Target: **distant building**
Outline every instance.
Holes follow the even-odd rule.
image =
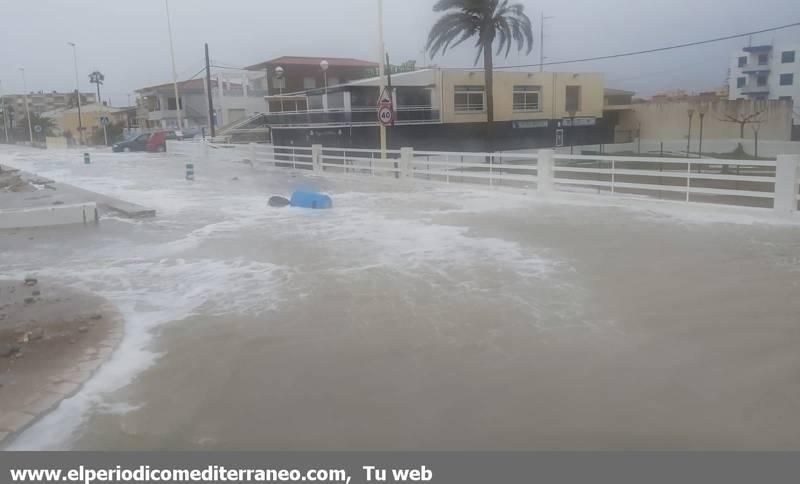
[[[731,60],[729,88],[729,99],[776,100],[790,100],[796,106],[800,100],[800,44],[790,44],[780,45],[765,44],[745,47],[733,55]],[[794,122],[800,125],[800,113],[795,108]]]
[[[66,93],[54,91],[50,92],[39,91],[28,94],[28,107],[31,113],[39,115],[47,111],[51,111],[75,106],[75,92],[69,92]],[[25,107],[24,94],[7,94],[2,96],[9,113],[13,112],[16,119],[23,119],[25,115]],[[81,104],[88,104],[96,103],[96,93],[81,93]]]
[[[41,114],[43,117],[47,117],[53,120],[55,125],[55,135],[69,134],[78,139],[79,125],[83,127],[84,136],[91,136],[94,131],[103,129],[101,118],[106,117],[110,123],[127,127],[132,123],[135,112],[135,107],[111,107],[95,103],[81,106],[80,122],[79,121],[77,108],[59,109],[48,111]]]

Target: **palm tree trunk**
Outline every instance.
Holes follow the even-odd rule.
[[[493,66],[492,43],[489,41],[484,43],[483,52],[484,62],[485,88],[487,115],[487,139],[488,151],[493,151],[494,147],[493,133],[494,111],[493,86]]]

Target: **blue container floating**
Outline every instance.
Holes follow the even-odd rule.
[[[296,191],[292,194],[290,202],[292,207],[298,207],[316,209],[328,209],[332,208],[332,200],[328,195],[316,192]]]

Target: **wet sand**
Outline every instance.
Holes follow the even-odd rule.
[[[181,166],[148,165],[167,181],[141,178],[142,167],[118,161],[113,174],[66,171],[93,189],[106,187],[136,203],[148,196],[162,215],[152,225],[103,220],[94,235],[74,234],[95,257],[80,275],[70,269],[88,261],[70,248],[51,270],[55,275],[89,287],[100,286],[125,312],[129,333],[119,352],[78,397],[22,436],[16,448],[143,449],[800,449],[800,351],[800,227],[754,224],[694,212],[679,216],[654,204],[628,210],[600,205],[547,203],[527,197],[457,188],[390,189],[357,181],[305,180],[333,194],[335,209],[327,213],[265,208],[267,198],[298,182],[289,175],[232,166],[205,181],[201,165],[194,185],[172,183]],[[64,171],[64,167],[33,161],[35,167]],[[42,246],[24,248],[29,257],[42,254]],[[135,195],[145,183],[155,183],[149,194]],[[113,188],[111,178],[123,179],[122,188]]]

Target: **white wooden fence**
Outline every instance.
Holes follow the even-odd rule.
[[[377,150],[323,147],[275,146],[264,144],[216,144],[201,142],[171,142],[167,143],[169,153],[194,160],[237,161],[323,173],[403,179],[419,179],[448,183],[465,183],[496,187],[534,189],[541,193],[557,191],[583,191],[620,196],[641,196],[674,200],[770,208],[785,214],[796,212],[798,208],[800,177],[800,155],[780,155],[777,160],[728,160],[704,158],[677,158],[577,155],[556,154],[547,149],[532,153],[495,153],[416,151],[412,147],[386,151],[384,156]]]

